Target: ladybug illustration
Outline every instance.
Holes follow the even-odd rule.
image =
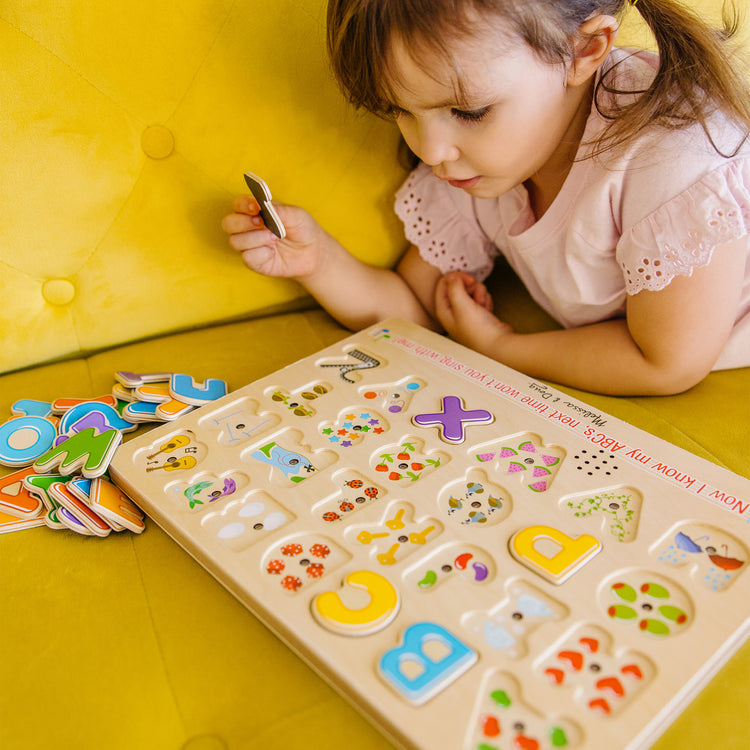
[[[302,586],[302,582],[300,578],[294,576],[288,575],[281,582],[282,587],[290,591],[296,591]]]
[[[301,554],[303,551],[303,546],[297,543],[290,543],[281,548],[282,554],[286,556],[295,556]]]
[[[308,577],[313,578],[319,578],[323,575],[324,571],[324,566],[320,563],[309,563],[306,567],[305,571]]]
[[[327,557],[330,553],[330,549],[327,545],[319,543],[315,543],[310,548],[310,554],[317,558],[323,558]]]

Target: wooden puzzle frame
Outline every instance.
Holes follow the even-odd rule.
[[[395,744],[405,747],[493,750],[508,746],[550,748],[648,747],[748,636],[750,482],[413,324],[391,319],[123,444],[110,467],[112,477],[144,510],[272,630],[365,713]]]

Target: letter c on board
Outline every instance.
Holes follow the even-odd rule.
[[[369,603],[360,608],[350,608],[342,600],[338,592],[328,591],[320,594],[312,601],[312,610],[317,621],[326,628],[336,633],[346,635],[367,635],[378,631],[387,626],[397,614],[400,603],[398,593],[394,587],[386,578],[372,571],[360,570],[347,574],[342,586],[366,591],[370,598]]]

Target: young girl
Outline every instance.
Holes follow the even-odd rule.
[[[248,195],[237,198],[222,225],[249,268],[266,275],[294,277],[343,325],[357,329],[394,315],[446,332],[456,340],[527,374],[588,390],[614,394],[670,394],[690,388],[713,369],[750,366],[750,98],[745,80],[724,51],[726,36],[713,31],[673,0],[328,0],[328,42],[334,71],[352,103],[393,119],[419,163],[397,195],[396,207],[411,245],[394,271],[366,265],[350,254],[300,207],[276,205],[288,235],[282,241],[263,226],[257,203]],[[522,335],[494,316],[484,281],[499,254],[503,254],[538,303],[562,324],[563,329]],[[613,48],[620,14],[632,4],[653,31],[660,54]]]

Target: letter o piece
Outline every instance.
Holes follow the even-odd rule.
[[[20,467],[29,466],[50,450],[57,435],[57,430],[55,422],[47,418],[38,416],[21,416],[11,419],[0,425],[0,464],[13,467]]]

